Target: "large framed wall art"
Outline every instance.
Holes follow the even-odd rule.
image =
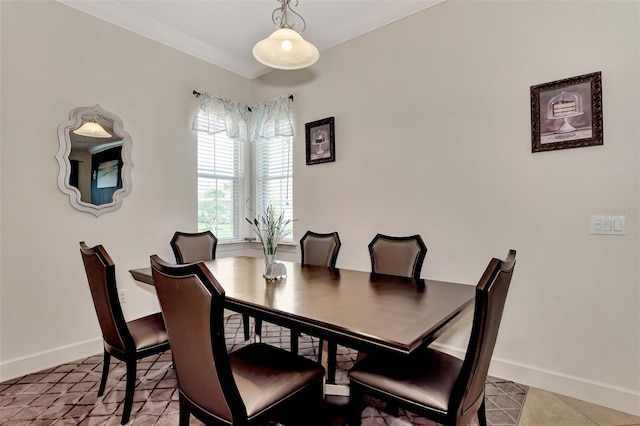
[[[602,94],[601,71],[537,85],[530,88],[531,100],[532,152],[537,152],[599,145],[603,145]]]

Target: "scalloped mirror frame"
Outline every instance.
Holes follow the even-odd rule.
[[[133,164],[131,158],[132,141],[129,133],[124,130],[122,120],[116,115],[104,109],[98,103],[94,107],[79,107],[72,110],[69,115],[69,119],[58,126],[58,133],[59,149],[55,157],[59,163],[58,186],[63,193],[68,195],[71,205],[79,211],[90,213],[98,217],[103,214],[117,210],[122,206],[123,198],[132,192],[131,171]],[[82,116],[99,116],[113,122],[113,128],[114,134],[122,138],[122,167],[121,171],[122,187],[114,192],[112,202],[100,205],[95,205],[82,201],[80,190],[70,184],[71,165],[69,158],[72,147],[70,132],[79,128],[82,124]]]

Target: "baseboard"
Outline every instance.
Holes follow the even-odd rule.
[[[103,353],[103,342],[102,337],[64,346],[22,357],[0,362],[0,382],[40,371],[66,363],[94,355]]]
[[[494,357],[491,362],[489,374],[495,377],[502,378],[523,384],[563,395],[638,416],[640,416],[640,392],[582,378],[544,369],[534,366]],[[432,346],[437,349],[459,358],[464,358],[464,351],[448,345],[433,343]]]

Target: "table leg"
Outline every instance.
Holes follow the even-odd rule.
[[[321,364],[325,369],[325,395],[340,396],[349,396],[349,385],[341,385],[335,384],[336,358],[337,344],[323,340],[322,344],[320,360]]]
[[[325,385],[325,395],[336,396],[347,396],[347,398],[350,394],[349,387],[348,385],[326,384]]]
[[[262,329],[262,320],[256,318],[255,323],[255,342],[257,343],[261,343],[262,341],[261,337]]]

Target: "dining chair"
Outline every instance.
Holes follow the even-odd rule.
[[[420,278],[422,266],[427,252],[427,248],[420,235],[404,236],[401,237],[385,235],[378,233],[368,245],[371,261],[371,267],[372,273],[407,277]]]
[[[315,265],[335,268],[339,251],[341,247],[341,242],[337,232],[325,233],[318,233],[308,230],[300,240],[301,262],[304,265]]]
[[[421,236],[418,234],[410,236],[391,236],[378,233],[368,245],[371,263],[371,269],[372,275],[380,274],[397,276],[420,279],[422,267],[427,252],[427,248]],[[358,352],[357,361],[361,360],[366,354],[362,352]]]
[[[203,260],[210,260],[215,259],[218,239],[211,231],[206,231],[194,233],[190,233],[177,231],[174,234],[170,242],[173,251],[178,264],[183,264],[195,262]]]
[[[504,262],[495,258],[490,261],[476,288],[474,315],[469,343],[463,360],[433,349],[426,348],[414,357],[402,358],[370,354],[355,365],[349,373],[350,385],[350,424],[359,425],[361,421],[362,399],[365,394],[372,396],[447,426],[465,426],[477,416],[479,425],[486,426],[485,395],[485,384],[491,359],[498,333],[507,295],[515,265],[516,250],[510,250]]]
[[[212,232],[207,230],[202,232],[193,233],[183,232],[179,231],[175,232],[170,242],[173,251],[178,264],[184,264],[215,259],[218,239]],[[250,336],[250,329],[249,316],[243,313],[243,327],[245,340],[249,340]]]
[[[191,414],[206,424],[235,425],[258,424],[268,419],[273,419],[282,409],[296,407],[308,410],[319,410],[323,397],[323,381],[324,369],[313,361],[263,343],[252,343],[231,353],[227,351],[224,330],[224,319],[225,291],[219,283],[202,262],[184,265],[170,265],[154,254],[151,259],[153,280],[169,336],[178,384],[180,413],[179,422],[180,426],[188,425]]]
[[[80,242],[80,250],[83,261],[90,290],[102,333],[104,345],[104,357],[102,375],[98,392],[98,396],[103,396],[109,371],[110,361],[111,356],[126,363],[126,379],[125,396],[121,424],[126,424],[129,420],[132,408],[136,379],[137,361],[143,358],[163,352],[169,349],[168,335],[160,312],[129,321],[125,320],[118,296],[114,262],[101,244],[92,248],[88,247],[84,242]]]
[[[341,241],[337,232],[325,233],[319,233],[308,230],[300,240],[301,265],[310,265],[325,266],[331,268],[335,268],[339,251],[341,247]],[[332,383],[335,381],[335,377],[337,352],[337,343],[330,341],[328,344],[327,358],[328,362],[327,367],[327,382]],[[292,331],[291,336],[291,351],[297,354],[299,332]],[[317,360],[320,362],[322,358],[323,344],[323,339],[319,339],[318,356]]]

